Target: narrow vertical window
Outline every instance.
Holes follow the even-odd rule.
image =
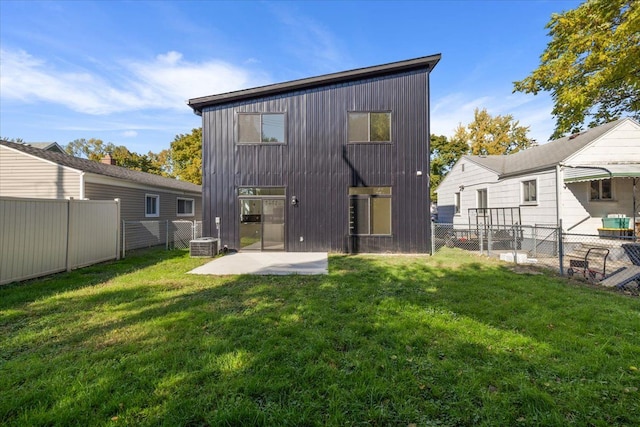
[[[155,195],[147,194],[145,197],[145,217],[159,217],[159,196]]]
[[[484,209],[488,208],[488,204],[487,189],[479,189],[481,190],[477,190],[477,208],[482,209]]]
[[[523,204],[535,204],[537,201],[537,180],[529,180],[522,182],[522,186]]]
[[[460,202],[461,204],[460,193],[458,192],[457,191],[454,195],[454,213],[456,214],[460,214],[461,210]]]

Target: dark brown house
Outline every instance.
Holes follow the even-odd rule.
[[[221,244],[231,249],[248,250],[427,253],[430,249],[429,150],[429,74],[440,59],[440,54],[408,60],[222,94],[192,99],[188,103],[203,120],[203,234],[216,236],[219,220]]]

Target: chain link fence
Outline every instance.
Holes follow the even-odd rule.
[[[202,221],[167,221],[122,221],[122,256],[124,257],[127,251],[144,248],[164,245],[167,250],[180,249],[188,249],[190,245],[190,241],[202,237]]]
[[[637,238],[627,235],[612,235],[590,235],[565,233],[559,227],[514,225],[504,226],[482,225],[470,228],[452,224],[432,223],[432,252],[434,253],[444,247],[457,248],[499,258],[502,260],[522,264],[536,264],[558,271],[561,275],[565,275],[636,296],[640,296],[640,244]]]

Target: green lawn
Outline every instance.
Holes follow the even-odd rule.
[[[183,425],[187,426],[230,425],[522,426],[640,426],[640,299],[578,285],[549,274],[515,274],[505,264],[446,248],[434,257],[370,256],[331,256],[329,276],[271,277],[243,276],[220,278],[184,274],[204,262],[178,250],[132,253],[128,259],[0,289],[0,425]]]

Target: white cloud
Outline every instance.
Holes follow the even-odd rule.
[[[137,131],[129,130],[122,133],[122,136],[128,138],[133,138],[139,135]]]
[[[148,109],[163,109],[184,110],[186,101],[190,98],[231,91],[267,83],[265,75],[221,61],[212,60],[198,63],[185,61],[181,53],[172,51],[159,55],[151,61],[125,61],[117,65],[119,69],[109,71],[109,75],[118,74],[119,80],[109,79],[107,75],[101,76],[98,71],[58,70],[56,66],[34,57],[25,51],[1,49],[0,53],[1,63],[0,88],[3,98],[27,103],[44,102],[63,105],[74,111],[96,115],[100,115]]]

